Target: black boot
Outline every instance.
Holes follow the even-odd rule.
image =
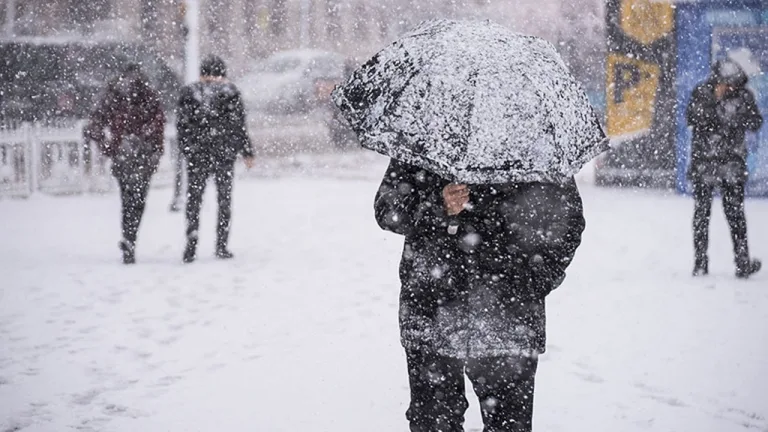
[[[218,246],[216,252],[216,257],[220,259],[230,259],[234,258],[234,255],[224,246]]]
[[[135,264],[135,244],[124,239],[119,242],[119,247],[123,254],[123,264]]]
[[[760,271],[762,266],[761,261],[757,259],[751,259],[753,260],[748,260],[741,263],[737,264],[736,277],[742,279],[746,279]]]
[[[196,258],[196,254],[197,238],[193,238],[189,237],[187,243],[183,257],[183,263],[190,263],[194,262]]]
[[[693,272],[693,276],[703,276],[708,275],[708,260],[705,256],[705,258],[697,258],[695,262],[695,266]]]

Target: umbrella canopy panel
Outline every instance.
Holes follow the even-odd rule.
[[[572,76],[552,45],[540,38],[513,33],[503,27],[486,22],[437,20],[424,22],[413,31],[380,52],[354,73],[350,80],[334,91],[334,100],[357,133],[364,146],[396,159],[422,167],[450,179],[465,183],[491,183],[545,181],[559,181],[574,174],[589,160],[606,148],[605,136],[584,91]]]

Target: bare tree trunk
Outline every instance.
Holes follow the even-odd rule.
[[[332,43],[338,42],[337,38],[341,36],[341,22],[340,5],[338,0],[326,0],[327,27],[326,29],[327,35],[330,39]]]
[[[300,0],[300,4],[299,25],[300,29],[299,34],[299,44],[301,48],[306,48],[309,41],[310,23],[311,18],[310,13],[310,0]]]
[[[270,19],[270,26],[272,34],[276,36],[282,36],[286,34],[287,20],[287,0],[272,0],[272,5]]]

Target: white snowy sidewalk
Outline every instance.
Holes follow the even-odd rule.
[[[167,213],[170,190],[153,190],[139,237],[137,266],[119,265],[117,195],[61,198],[36,196],[26,201],[0,201],[0,431],[265,431],[389,432],[407,430],[404,414],[408,398],[405,364],[397,332],[398,264],[402,238],[379,231],[372,217],[372,200],[385,166],[375,163],[341,179],[319,176],[249,180],[236,183],[232,249],[237,258],[224,263],[213,259],[215,200],[206,196],[199,262],[182,266],[183,215]],[[598,189],[582,187],[588,230],[565,283],[548,300],[548,353],[541,358],[537,384],[535,426],[538,431],[768,431],[768,271],[747,282],[733,279],[731,248],[719,200],[715,205],[711,241],[711,277],[691,279],[691,201],[658,193]],[[752,253],[768,260],[768,201],[749,201],[747,209]],[[468,430],[481,427],[475,400],[467,418]]]

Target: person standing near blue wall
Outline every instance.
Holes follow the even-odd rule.
[[[714,64],[710,77],[695,88],[686,111],[686,121],[693,130],[691,148],[691,160],[688,170],[688,178],[692,182],[695,206],[693,223],[695,258],[694,276],[708,275],[708,236],[713,194],[717,187],[722,193],[725,213],[730,229],[735,254],[736,274],[737,278],[747,278],[761,270],[761,262],[750,257],[749,253],[744,205],[745,187],[748,175],[745,136],[747,131],[757,132],[762,125],[763,120],[751,91],[746,88],[748,77],[738,64],[729,60],[721,60]]]

